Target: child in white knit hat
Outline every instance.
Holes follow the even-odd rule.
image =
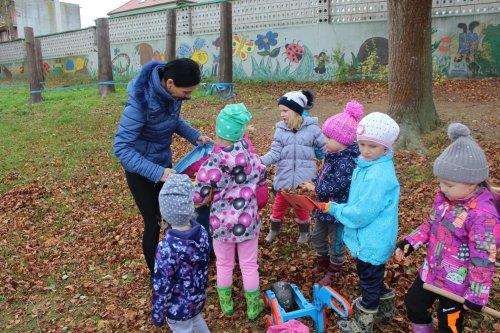
[[[395,248],[398,228],[398,208],[400,189],[393,162],[392,146],[399,135],[399,127],[395,121],[386,114],[375,112],[364,117],[359,123],[357,129],[357,139],[361,155],[356,160],[357,167],[353,173],[347,203],[329,202],[324,210],[333,216],[344,225],[343,241],[357,262],[357,271],[360,281],[362,296],[353,301],[355,315],[353,320],[339,322],[340,332],[371,332],[376,319],[387,321],[391,320],[394,312],[394,291],[385,287],[383,282],[386,263]]]

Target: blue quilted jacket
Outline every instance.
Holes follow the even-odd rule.
[[[129,97],[119,123],[113,146],[115,154],[126,171],[139,174],[155,182],[159,181],[166,167],[170,167],[172,163],[171,143],[173,134],[176,133],[194,144],[201,134],[180,117],[181,106],[182,102],[173,98],[161,84],[161,80],[158,73],[159,68],[165,67],[165,63],[152,61],[145,65],[136,78],[129,83],[127,89]]]
[[[152,313],[152,321],[155,326],[162,326],[166,319],[185,321],[192,318],[199,314],[203,309],[207,294],[209,249],[208,234],[204,228],[195,221],[191,221],[192,228],[185,231],[169,229],[164,237],[159,243],[157,248],[153,282]]]

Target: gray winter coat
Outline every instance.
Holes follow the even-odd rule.
[[[266,166],[277,163],[273,185],[274,189],[278,191],[297,188],[299,184],[309,181],[316,175],[316,159],[314,149],[316,147],[324,149],[326,141],[318,124],[318,118],[312,117],[306,117],[298,131],[294,133],[282,120],[276,124],[276,130],[270,150],[261,158],[262,162]]]

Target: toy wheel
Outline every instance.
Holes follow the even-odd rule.
[[[280,281],[273,284],[271,288],[275,295],[278,302],[283,308],[286,312],[290,312],[296,309],[295,301],[293,295],[293,291],[289,283]]]
[[[264,293],[263,298],[264,303],[265,307],[269,307],[270,305],[269,299],[266,293]]]
[[[264,318],[266,326],[266,328],[268,328],[272,326],[273,326],[273,322],[271,316],[267,315],[265,315]]]
[[[279,309],[279,307],[277,299],[272,299],[271,302],[271,313],[274,324],[277,325],[282,324],[283,322]]]

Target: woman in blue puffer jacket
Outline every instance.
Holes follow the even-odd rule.
[[[160,228],[159,226],[160,216],[158,196],[164,182],[173,171],[171,146],[173,133],[176,133],[190,142],[194,145],[212,140],[192,127],[180,117],[182,101],[190,99],[191,93],[195,90],[201,79],[200,69],[197,63],[190,59],[182,58],[165,63],[152,61],[144,65],[137,77],[129,83],[127,89],[129,97],[124,110],[115,136],[113,148],[125,171],[127,183],[144,220],[143,251],[151,276],[154,271],[155,252],[159,239]]]

